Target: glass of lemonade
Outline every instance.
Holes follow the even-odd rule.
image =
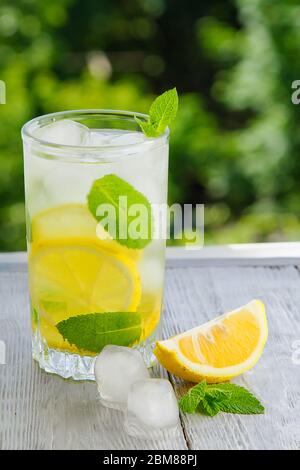
[[[147,116],[132,112],[100,110],[83,110],[50,114],[32,120],[23,126],[26,207],[30,302],[33,339],[33,356],[45,371],[80,380],[94,378],[93,370],[94,358],[106,344],[114,344],[138,348],[150,367],[152,359],[151,345],[156,338],[160,321],[164,276],[165,236],[157,236],[157,226],[161,224],[162,214],[166,207],[168,164],[168,130],[159,138],[147,138],[139,129],[134,116],[146,121]],[[158,212],[153,207],[161,207]]]

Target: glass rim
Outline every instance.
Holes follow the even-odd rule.
[[[79,109],[77,110],[70,110],[51,113],[38,116],[26,122],[21,129],[21,133],[23,141],[37,144],[40,148],[47,149],[45,148],[51,149],[54,151],[76,151],[93,152],[101,150],[115,150],[127,148],[132,149],[138,146],[142,146],[147,143],[151,142],[155,147],[163,141],[168,139],[170,131],[168,126],[163,134],[157,137],[151,137],[143,142],[136,142],[125,144],[103,144],[95,146],[87,145],[74,145],[60,144],[47,141],[35,136],[34,131],[38,128],[43,127],[40,122],[51,121],[47,124],[61,120],[82,117],[99,117],[115,117],[121,120],[134,121],[135,117],[137,117],[143,121],[147,121],[149,115],[137,112],[121,110],[101,109]]]

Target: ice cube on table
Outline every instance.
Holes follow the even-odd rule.
[[[38,138],[44,141],[56,144],[76,146],[84,146],[89,145],[90,133],[89,128],[81,124],[71,120],[66,119],[51,123],[36,130],[34,134]]]
[[[177,400],[171,384],[167,379],[146,379],[137,382],[132,385],[128,394],[127,407],[127,413],[125,421],[125,429],[129,435],[140,438],[154,438],[160,435],[162,431],[168,430],[170,431],[175,430],[179,422],[179,410]]]
[[[131,348],[113,345],[109,345],[104,347],[95,362],[94,372],[100,396],[100,400],[103,405],[111,408],[120,409],[126,409],[128,394],[131,385],[137,381],[142,380],[150,376],[147,368],[139,351]]]

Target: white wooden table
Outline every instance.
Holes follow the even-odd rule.
[[[255,297],[263,300],[266,304],[269,324],[269,338],[262,358],[253,370],[236,380],[254,392],[266,406],[266,415],[248,416],[220,414],[213,418],[197,415],[183,415],[176,435],[159,440],[146,441],[130,438],[123,429],[123,418],[122,413],[104,408],[98,402],[96,387],[94,383],[76,383],[42,372],[31,358],[30,330],[28,302],[26,254],[0,254],[0,344],[6,346],[6,364],[0,364],[0,449],[7,449],[253,449],[300,449],[300,270],[300,244],[234,247],[216,248],[206,248],[200,252],[169,250],[166,279],[164,319],[164,338],[199,324],[229,309],[237,307]],[[174,377],[170,377],[176,391],[179,395],[183,387]],[[157,366],[154,373],[158,375],[166,374]]]

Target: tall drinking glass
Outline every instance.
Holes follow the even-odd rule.
[[[154,235],[166,203],[168,164],[168,132],[157,138],[147,138],[139,130],[134,117],[145,120],[147,116],[129,112],[100,110],[83,110],[50,114],[31,120],[23,128],[25,183],[30,302],[32,329],[33,355],[43,370],[76,379],[93,379],[93,365],[95,357],[106,344],[114,344],[137,348],[142,352],[147,365],[151,365],[152,356],[151,347],[156,338],[160,321],[164,276],[165,237]],[[154,207],[163,208],[155,212]]]

